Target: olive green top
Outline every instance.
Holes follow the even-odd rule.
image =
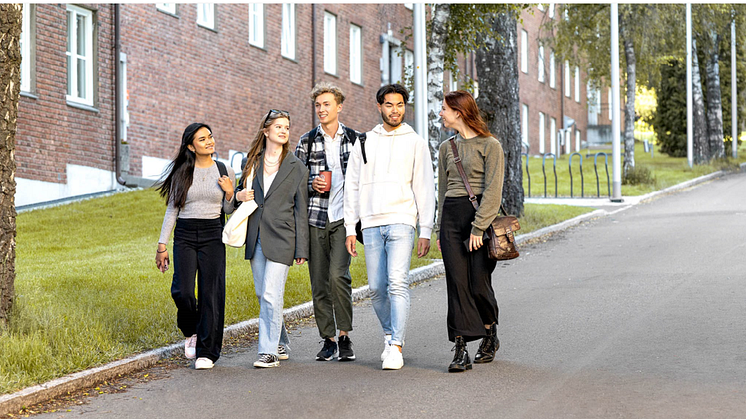
[[[463,139],[460,134],[455,136],[456,145],[466,176],[475,195],[483,194],[472,225],[471,235],[481,236],[498,214],[502,199],[502,191],[504,175],[504,154],[503,149],[499,141],[493,137],[478,136],[468,139]],[[442,215],[443,203],[446,197],[461,197],[469,195],[457,168],[449,140],[445,140],[440,146],[438,161],[438,206],[437,221],[435,227],[436,236],[439,240],[439,231]]]

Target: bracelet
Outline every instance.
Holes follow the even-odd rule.
[[[163,253],[167,252],[167,249],[165,249],[162,251],[157,250],[157,253]]]

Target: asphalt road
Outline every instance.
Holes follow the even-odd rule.
[[[299,328],[291,335],[292,357],[275,369],[253,369],[256,346],[223,357],[210,372],[178,368],[168,378],[137,385],[125,393],[101,395],[68,412],[46,414],[39,417],[135,418],[537,418],[744,418],[746,411],[746,174],[733,175],[584,224],[525,248],[520,259],[499,264],[493,278],[500,306],[500,349],[496,361],[456,375],[445,372],[452,355],[445,328],[446,294],[444,279],[436,279],[412,289],[412,309],[404,352],[406,366],[400,371],[381,371],[382,335],[369,302],[356,306],[352,336],[358,360],[348,363],[313,361],[320,342],[314,325]],[[472,356],[479,342],[472,342],[469,349]]]

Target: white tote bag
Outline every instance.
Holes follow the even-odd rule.
[[[251,200],[252,201],[243,202],[233,213],[224,227],[222,234],[222,242],[228,246],[240,248],[245,244],[249,217],[258,207],[255,201]],[[251,180],[252,176],[249,177]],[[253,175],[253,170],[251,174]]]

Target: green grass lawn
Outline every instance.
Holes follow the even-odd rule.
[[[18,214],[17,222],[16,297],[11,327],[0,335],[0,395],[143,351],[179,341],[182,337],[176,326],[176,310],[170,296],[171,270],[162,275],[155,267],[154,256],[165,207],[155,190],[141,190]],[[249,262],[244,259],[244,249],[227,248],[227,267],[226,325],[256,317],[259,309],[253,288]],[[586,208],[553,205],[527,205],[521,234],[591,211]],[[291,268],[286,288],[285,306],[290,307],[312,299],[307,264]],[[358,245],[360,256],[354,258],[351,267],[354,288],[367,283],[362,246]],[[426,260],[413,256],[412,268],[425,265],[441,257],[434,240]]]
[[[731,159],[721,162],[689,168],[686,157],[680,158],[669,157],[655,148],[653,158],[649,153],[645,153],[643,144],[638,142],[635,146],[635,165],[650,168],[656,183],[647,185],[622,185],[622,196],[636,196],[659,190],[741,163],[746,162],[746,144],[742,144],[738,152],[739,157],[737,161]],[[583,159],[584,197],[596,197],[599,188],[601,197],[607,197],[609,192],[603,154],[596,159],[598,171],[598,189],[594,167],[594,154],[600,152],[605,152],[608,156],[608,179],[613,183],[612,150],[591,150],[589,156],[584,148],[580,153]],[[547,197],[555,197],[555,182],[554,167],[556,167],[557,185],[556,191],[559,197],[571,197],[571,180],[568,156],[564,155],[556,160],[556,166],[553,167],[554,161],[550,158],[545,159],[546,193]],[[529,169],[531,184],[530,197],[544,197],[544,175],[542,171],[542,158],[529,157]],[[580,159],[576,154],[572,162],[572,192],[574,197],[581,197]],[[529,180],[526,174],[525,157],[522,161],[523,173],[523,184],[526,197],[529,197]],[[725,150],[728,155],[731,150]]]

